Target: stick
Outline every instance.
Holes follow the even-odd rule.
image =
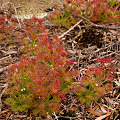
[[[72,30],[79,24],[81,24],[79,23],[83,20],[78,21],[74,26],[73,26],[68,30],[62,34],[62,35],[58,37],[59,39],[66,35],[68,33]]]

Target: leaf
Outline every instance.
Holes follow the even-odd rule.
[[[67,52],[73,55],[77,54],[76,53],[76,51],[71,50],[67,50]]]
[[[100,107],[100,108],[104,115],[105,114],[108,112],[104,109],[106,108],[104,107],[100,104],[96,102]]]
[[[96,115],[97,116],[101,116],[101,114],[93,110],[85,110],[91,113],[92,114]]]
[[[40,35],[51,34],[48,32],[44,32],[42,33],[37,34]]]
[[[11,112],[7,113],[6,118],[6,120],[8,120],[9,116],[10,118],[10,113]]]
[[[81,82],[70,82],[74,85],[77,86],[77,85],[81,85]]]
[[[101,120],[111,115],[110,114],[109,112],[108,114],[101,116],[95,119],[96,120]]]
[[[13,51],[15,50],[11,51],[7,51],[5,55],[17,54],[17,51]]]
[[[113,81],[119,86],[120,86],[120,82],[116,81]]]

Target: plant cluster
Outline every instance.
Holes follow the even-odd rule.
[[[0,19],[0,41],[3,42],[13,42],[14,40],[14,42],[19,40],[20,38],[19,39],[20,35],[20,32],[19,32],[15,30],[18,26],[18,24],[12,21],[11,20],[11,15],[3,15],[5,16],[1,16]]]
[[[48,34],[44,32],[46,32],[45,27],[42,26],[42,19],[37,18],[35,14],[34,14],[30,20],[25,20],[24,23],[25,27],[22,29],[24,29],[24,33],[23,31],[20,41],[19,39],[21,45],[25,46],[22,51],[25,51],[23,52],[31,55],[33,55],[33,51],[35,50],[33,50],[36,45],[35,46],[36,42],[40,41],[37,39],[43,38],[41,39],[46,39],[47,35]]]
[[[57,25],[60,25],[66,27],[64,28],[68,28],[72,25],[76,23],[76,21],[73,17],[71,13],[65,10],[66,11],[55,10],[50,14],[49,13],[48,17],[52,22],[53,23]]]
[[[73,86],[71,83],[73,77],[79,73],[77,70],[68,71],[69,66],[74,64],[74,62],[67,60],[66,53],[63,47],[62,42],[57,35],[53,35],[53,40],[49,40],[47,33],[45,29],[42,25],[42,20],[37,18],[34,14],[30,20],[23,21],[25,26],[23,32],[16,32],[15,28],[19,25],[11,21],[5,21],[11,18],[10,16],[0,17],[0,40],[3,41],[6,39],[11,41],[14,40],[18,40],[23,47],[23,54],[19,62],[11,65],[8,71],[8,75],[7,82],[9,83],[9,87],[5,93],[9,95],[5,102],[12,107],[12,111],[21,111],[28,112],[29,110],[36,114],[40,113],[40,115],[45,116],[47,113],[50,114],[59,110],[60,104],[62,100],[66,99],[65,95],[68,91],[73,90]],[[100,62],[101,66],[99,67],[92,67],[86,72],[84,77],[82,77],[81,81],[81,85],[75,89],[75,93],[76,93],[81,103],[90,104],[93,100],[97,101],[99,97],[101,97],[108,91],[112,90],[113,86],[112,83],[114,70],[110,67],[112,59],[104,59],[98,58],[96,62]],[[56,15],[59,15],[58,11],[54,11]],[[70,18],[69,14],[68,15]],[[60,18],[61,20],[61,15]]]
[[[65,99],[65,94],[70,90],[71,86],[70,82],[71,82],[73,76],[79,73],[75,70],[71,71],[66,70],[69,66],[74,64],[73,62],[66,59],[66,53],[63,48],[62,42],[61,41],[56,34],[53,38],[51,42],[48,38],[47,34],[43,33],[45,32],[45,28],[41,26],[42,20],[38,19],[34,15],[31,20],[25,22],[26,25],[24,34],[23,32],[21,37],[29,36],[30,43],[24,39],[20,39],[20,41],[22,45],[26,45],[24,50],[26,49],[19,62],[15,64],[12,64],[9,69],[7,81],[10,85],[6,92],[6,94],[10,95],[11,96],[7,98],[5,102],[9,105],[11,106],[13,111],[22,111],[27,112],[30,110],[35,114],[41,113],[40,114],[40,115],[45,116],[47,113],[50,114],[53,112],[58,112],[61,101]],[[42,33],[44,34],[39,34]]]
[[[52,18],[54,23],[55,23],[70,27],[71,23],[73,24],[78,20],[75,18],[69,16],[73,14],[74,14],[82,16],[88,19],[93,22],[98,23],[98,22],[107,23],[116,23],[120,24],[120,9],[119,11],[120,5],[120,1],[114,0],[106,0],[108,1],[104,0],[65,0],[64,4],[63,2],[64,11],[63,13],[59,10],[55,10],[52,12],[54,13],[49,15],[49,18]]]
[[[93,101],[97,101],[99,98],[104,96],[107,92],[112,90],[113,88],[114,71],[112,67],[111,68],[111,63],[112,59],[110,58],[107,59],[103,58],[98,58],[97,61],[98,63],[99,61],[100,65],[99,67],[95,66],[89,68],[88,71],[86,71],[85,75],[81,78],[80,85],[81,86],[78,86],[75,90],[75,92],[80,102],[83,103],[89,104]]]

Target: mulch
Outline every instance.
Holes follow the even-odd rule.
[[[65,49],[68,54],[67,55],[68,60],[74,61],[74,65],[70,66],[69,70],[70,69],[76,69],[80,71],[80,75],[75,78],[73,82],[76,86],[79,85],[80,78],[84,75],[85,71],[91,66],[96,64],[96,62],[95,62],[98,57],[102,58],[106,58],[110,57],[113,59],[112,63],[115,70],[115,75],[114,82],[117,86],[117,87],[109,92],[97,102],[93,101],[90,105],[80,104],[73,92],[66,94],[66,100],[62,101],[61,106],[61,107],[58,113],[53,113],[52,117],[48,115],[47,118],[41,118],[39,115],[35,116],[30,112],[28,113],[20,112],[16,112],[12,111],[11,107],[6,104],[5,105],[5,100],[8,96],[4,94],[5,90],[7,89],[8,85],[6,81],[7,76],[6,75],[9,65],[13,64],[19,61],[20,58],[22,54],[21,48],[24,46],[20,46],[19,41],[0,42],[0,120],[37,120],[39,119],[48,120],[100,120],[104,119],[105,120],[120,120],[120,26],[116,25],[117,24],[105,25],[98,25],[92,24],[88,22],[81,23],[71,29],[67,29],[62,26],[58,26],[51,23],[45,17],[42,25],[45,26],[47,32],[49,32],[49,39],[52,39],[53,35],[53,34],[57,34],[62,39],[63,43]],[[21,32],[23,31],[18,28],[15,29]],[[11,19],[13,20],[17,22],[18,22],[17,19]],[[84,21],[86,20],[84,19],[80,18]]]

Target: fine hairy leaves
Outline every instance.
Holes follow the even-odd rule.
[[[71,61],[68,61],[66,57],[66,53],[64,49],[61,41],[56,34],[53,37],[53,41],[49,40],[47,34],[44,34],[45,31],[44,27],[41,26],[42,21],[34,16],[33,16],[32,20],[26,21],[26,30],[23,34],[23,36],[29,36],[29,43],[23,39],[20,39],[20,43],[25,46],[23,49],[23,54],[19,62],[10,66],[9,69],[7,81],[11,86],[7,89],[6,94],[10,94],[10,98],[6,98],[6,103],[11,106],[14,111],[21,111],[28,112],[29,109],[33,111],[34,115],[39,113],[43,116],[47,114],[47,111],[50,115],[53,112],[57,112],[59,109],[60,104],[62,100],[66,99],[65,94],[69,91],[71,84],[72,77],[77,73],[73,71],[66,71],[66,70],[69,66],[75,64]]]
[[[97,101],[99,98],[104,96],[106,92],[113,90],[113,85],[114,71],[112,67],[111,68],[111,63],[112,59],[111,58],[105,59],[107,58],[99,58],[98,57],[97,62],[101,63],[100,64],[99,68],[98,66],[92,66],[86,71],[85,75],[81,78],[80,85],[81,86],[78,86],[75,90],[76,95],[77,95],[80,102],[83,103],[89,104],[93,101]]]

